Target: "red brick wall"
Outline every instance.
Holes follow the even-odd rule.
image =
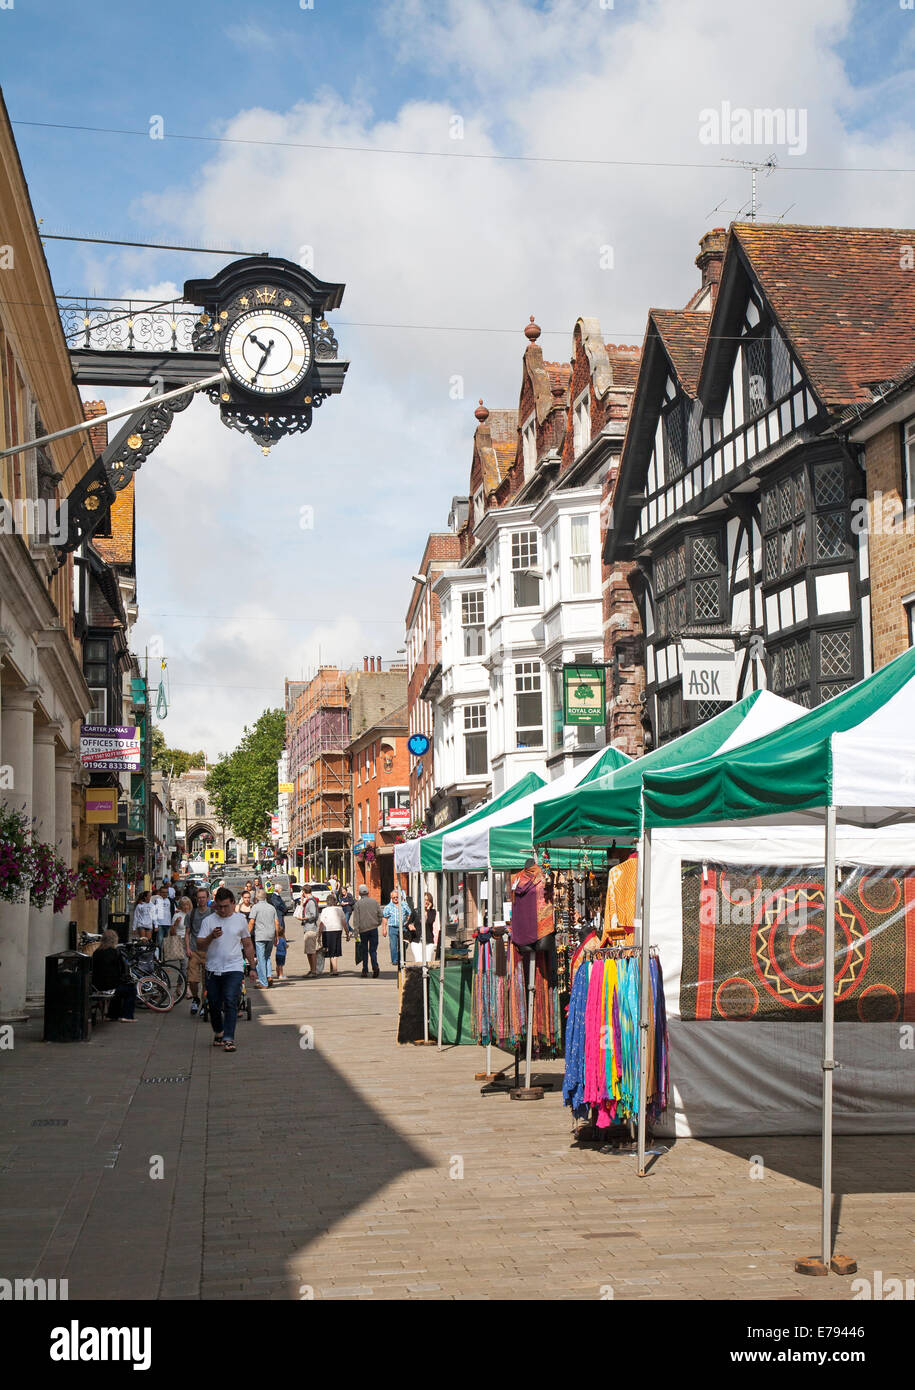
[[[353,816],[352,829],[354,843],[359,837],[359,809],[361,805],[363,833],[366,828],[366,809],[371,808],[371,831],[375,836],[376,857],[380,848],[393,846],[400,837],[400,831],[382,831],[379,794],[386,787],[409,787],[409,757],[406,734],[396,735],[379,731],[368,731],[366,737],[351,751],[353,774]],[[374,896],[378,897],[380,889],[380,871],[377,858],[373,864],[365,864],[356,859],[354,891],[364,882]],[[374,776],[370,758],[368,780],[364,774],[360,785],[357,774],[357,759],[366,748],[370,750],[375,746]],[[394,742],[394,751],[382,750],[381,741]],[[385,766],[385,759],[390,761],[390,767]]]

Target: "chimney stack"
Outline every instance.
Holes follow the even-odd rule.
[[[363,660],[363,671],[366,672],[369,670],[368,657],[364,655]]]
[[[711,230],[700,239],[700,252],[695,262],[701,273],[701,289],[710,287],[713,307],[717,296],[725,250],[727,234],[724,228],[719,227]]]

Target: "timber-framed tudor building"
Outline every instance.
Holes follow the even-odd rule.
[[[604,542],[604,563],[627,562],[645,642],[646,742],[662,743],[720,711],[724,704],[682,699],[681,638],[711,638],[737,652],[737,698],[763,686],[810,708],[838,694],[872,669],[868,537],[852,526],[854,504],[866,495],[862,450],[849,440],[850,422],[915,355],[911,329],[915,299],[913,272],[902,268],[900,250],[913,234],[881,229],[734,224],[720,252],[720,278],[701,308],[650,312],[632,408]]]

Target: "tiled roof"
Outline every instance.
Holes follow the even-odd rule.
[[[903,247],[915,245],[915,230],[736,223],[731,234],[738,241],[821,399],[830,406],[871,400],[868,384],[891,378],[915,356],[915,270],[902,268]]]
[[[517,436],[518,424],[518,413],[516,409],[508,409],[501,408],[491,410],[487,421],[493,442],[509,441],[514,445]]]
[[[641,351],[639,345],[631,345],[606,343],[604,347],[612,370],[614,386],[634,388],[638,375]]]
[[[694,396],[697,389],[709,324],[709,314],[701,311],[651,309],[649,313],[649,335],[653,324],[670,357],[684,388]]]
[[[548,373],[551,386],[555,392],[561,392],[566,390],[572,375],[571,363],[554,363],[545,361],[544,365]]]

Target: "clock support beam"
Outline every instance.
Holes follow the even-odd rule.
[[[174,387],[162,393],[151,391],[140,405],[106,415],[92,419],[61,433],[74,433],[79,429],[90,429],[101,423],[128,415],[126,422],[66,499],[67,539],[58,546],[58,570],[65,562],[67,554],[77,549],[99,530],[108,514],[118,492],[126,486],[139,468],[169,431],[175,415],[187,408],[195,392],[202,386],[211,386],[224,378],[221,371],[215,378]],[[31,441],[28,447],[42,441]]]

